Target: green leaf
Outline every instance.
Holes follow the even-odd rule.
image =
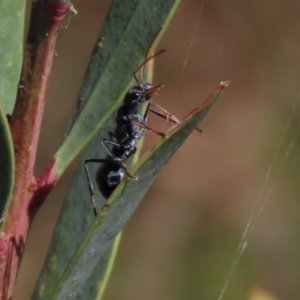
[[[110,209],[101,211],[96,219],[92,220],[91,208],[89,215],[84,215],[85,210],[81,217],[85,224],[91,222],[82,241],[79,245],[76,245],[76,251],[67,265],[63,261],[64,269],[61,271],[61,261],[58,256],[62,251],[57,252],[57,250],[71,249],[74,244],[70,247],[67,237],[70,232],[76,235],[77,231],[82,232],[83,230],[78,225],[78,218],[69,219],[64,221],[65,228],[60,223],[60,232],[55,233],[52,243],[52,250],[47,260],[46,264],[48,268],[44,267],[44,271],[41,277],[39,285],[36,290],[35,296],[40,295],[36,299],[68,299],[69,296],[79,299],[93,299],[86,295],[82,297],[76,297],[83,289],[84,284],[90,277],[94,269],[99,267],[99,262],[105,254],[114,239],[124,226],[133,213],[151,184],[162,169],[182,144],[187,137],[204,117],[220,95],[222,90],[229,84],[223,83],[218,88],[204,103],[201,107],[194,109],[192,114],[184,122],[177,126],[168,134],[166,138],[160,140],[153,150],[148,151],[138,163],[136,164],[131,172],[139,177],[137,181],[126,179],[120,184],[114,193],[107,202]],[[82,189],[86,182],[82,179],[76,182]],[[74,206],[79,203],[77,200]],[[68,206],[71,210],[70,202]],[[81,207],[86,204],[81,203]],[[51,286],[50,292],[48,287]]]
[[[79,292],[76,296],[75,299],[79,300],[88,298],[89,299],[95,299],[99,300],[102,299],[103,295],[113,267],[114,262],[117,252],[121,236],[121,232],[114,241],[111,247],[105,253],[95,267],[93,271],[82,287]]]
[[[12,0],[8,1],[0,1],[0,79],[0,102],[7,113],[11,113],[15,102],[20,75],[23,57],[23,43],[24,21],[25,9],[26,1]]]
[[[121,101],[125,93],[132,83],[134,71],[144,58],[151,40],[161,27],[165,29],[180,0],[153,0],[150,5],[148,0],[135,0],[129,1],[113,0],[104,24],[95,44],[89,66],[80,92],[75,110],[67,131],[65,140],[55,156],[55,162],[54,169],[57,176],[61,175],[70,163],[87,144],[113,112]],[[153,47],[159,42],[157,38]]]
[[[98,38],[78,99],[73,115],[66,134],[66,139],[56,156],[56,173],[61,174],[69,163],[97,130],[100,125],[102,129],[97,133],[88,147],[85,157],[104,157],[108,154],[100,146],[100,140],[115,127],[115,117],[111,114],[119,105],[133,78],[133,72],[144,58],[148,46],[154,35],[163,24],[165,29],[168,22],[179,2],[178,0],[158,1],[151,2],[151,8],[146,0],[136,1],[115,1],[112,4],[102,30]],[[93,218],[85,174],[81,165],[79,171],[75,177],[57,223],[45,263],[33,295],[33,299],[48,299],[56,286],[66,267],[92,222]],[[99,285],[106,273],[98,273],[97,270],[104,270],[107,264],[111,264],[111,253],[109,249],[105,257],[95,268],[96,275],[91,275],[92,280],[88,280],[77,296],[78,299],[94,299],[94,296],[103,290],[103,285]],[[92,174],[96,171],[96,167],[91,165],[90,170]],[[102,42],[102,48],[98,47],[98,42]],[[125,163],[130,167],[130,159]],[[100,207],[104,205],[104,198],[101,203]],[[84,296],[80,296],[84,292]]]
[[[1,168],[0,177],[0,212],[2,220],[5,219],[6,209],[8,206],[11,196],[12,189],[14,181],[14,153],[11,135],[9,126],[7,120],[6,116],[3,112],[2,108],[0,106],[0,164]],[[3,223],[1,221],[1,226]]]
[[[78,247],[89,227],[94,219],[88,190],[86,177],[82,162],[74,178],[63,206],[56,225],[46,259],[33,295],[32,299],[48,299],[53,291],[73,255]],[[110,130],[115,127],[115,122],[114,118],[110,118],[93,139],[86,150],[85,157],[105,157],[107,154],[105,149],[100,146],[101,137]],[[97,294],[98,289],[95,285],[95,281],[99,282],[102,278],[103,272],[93,277],[94,289],[89,290],[89,294],[93,295]],[[97,268],[98,270],[103,268],[102,264],[107,265],[110,253],[110,248],[105,255],[105,257]],[[95,174],[98,166],[92,164],[89,167],[91,174]],[[106,201],[101,197],[98,200],[98,207],[102,207]],[[88,289],[89,281],[81,291]],[[86,299],[84,296],[80,299]],[[90,299],[94,299],[91,295]]]

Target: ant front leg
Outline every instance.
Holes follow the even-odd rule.
[[[165,133],[160,132],[155,130],[147,125],[138,121],[132,119],[131,122],[132,123],[144,129],[144,130],[141,135],[143,136],[147,130],[148,130],[162,137],[165,137],[166,136]]]
[[[170,113],[162,107],[159,105],[153,102],[151,102],[151,104],[150,111],[157,115],[158,116],[165,119],[165,120],[170,121],[176,124],[179,124],[180,122],[174,115]]]
[[[181,123],[181,121],[177,119],[174,115],[170,113],[162,107],[157,104],[153,102],[151,102],[151,106],[150,111],[157,115],[158,116],[165,119],[166,120],[171,122],[177,124]],[[202,130],[198,127],[194,129],[198,131],[198,132],[202,133]],[[185,120],[191,113],[186,117],[183,119]],[[154,106],[155,108],[155,109],[153,108]]]
[[[148,120],[150,108],[150,102],[148,102],[143,118],[143,122],[144,124],[148,124]],[[144,127],[141,133],[141,137],[144,136],[147,131],[146,127],[145,129]]]

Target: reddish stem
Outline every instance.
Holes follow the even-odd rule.
[[[16,104],[12,115],[9,119],[14,146],[15,154],[15,183],[11,201],[3,228],[4,235],[0,241],[0,245],[4,236],[9,245],[6,256],[6,263],[0,264],[0,282],[1,290],[0,299],[11,299],[16,276],[30,224],[35,213],[42,201],[54,186],[57,181],[56,177],[52,172],[53,162],[48,166],[49,172],[40,180],[36,180],[33,175],[37,147],[45,101],[45,95],[51,68],[56,41],[57,33],[66,14],[71,4],[65,2],[59,3],[36,1],[34,5],[29,33],[28,40],[25,50],[25,55]],[[47,174],[48,178],[44,178]]]

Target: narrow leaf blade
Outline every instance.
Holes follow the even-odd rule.
[[[159,173],[193,130],[204,117],[220,95],[222,91],[229,83],[221,83],[217,90],[209,96],[202,106],[194,110],[192,114],[182,123],[174,128],[167,136],[167,138],[160,140],[153,150],[148,151],[138,163],[136,164],[131,172],[139,177],[138,181],[129,180],[127,179],[122,182],[108,201],[106,208],[100,212],[98,216],[92,223],[85,236],[57,284],[55,289],[50,299],[69,299],[70,295],[74,297],[79,293],[84,282],[90,275],[100,259],[101,259],[114,239],[124,226],[133,213],[151,184]]]
[[[166,0],[162,6],[161,1],[152,1],[151,6],[151,13],[149,14],[147,1],[143,0],[137,1],[124,1],[114,0],[99,38],[103,43],[102,51],[112,53],[108,61],[95,50],[92,56],[90,65],[74,113],[66,134],[66,139],[56,156],[56,171],[59,175],[93,134],[96,127],[102,125],[100,129],[87,148],[86,157],[105,157],[107,154],[99,142],[102,138],[107,136],[107,132],[112,130],[115,126],[115,117],[112,113],[118,106],[123,94],[127,89],[132,79],[133,71],[143,58],[155,31],[164,24],[164,29],[179,2],[179,0]],[[33,295],[33,299],[48,299],[52,293],[72,257],[93,220],[87,187],[86,177],[83,171],[83,163],[73,182],[57,223],[45,263]],[[87,282],[81,291],[89,291],[84,297],[77,293],[78,299],[85,299],[99,292],[98,282],[103,280],[102,272],[93,277],[93,283]],[[119,65],[120,59],[128,65],[125,69],[107,67],[107,64]],[[98,91],[98,86],[107,88],[111,92],[117,92],[117,97],[113,95],[102,97],[106,93],[102,90]],[[128,12],[121,8],[129,3],[134,4],[134,10]],[[116,31],[119,26],[123,35],[125,27],[125,37],[120,37]],[[97,265],[96,269],[103,269],[106,261]],[[100,93],[101,97],[94,99],[93,93]],[[133,58],[129,53],[138,49]],[[91,166],[91,173],[95,174],[96,168]],[[123,21],[118,25],[110,25],[105,23],[117,23]],[[139,31],[140,24],[143,24],[143,31]],[[105,31],[104,41],[100,39]],[[105,42],[110,46],[105,50]],[[130,167],[130,159],[125,163]],[[127,26],[122,23],[125,18]],[[120,81],[123,87],[119,89]],[[119,52],[116,57],[114,51]],[[104,75],[108,71],[108,78]],[[90,123],[85,129],[86,123]],[[105,200],[102,199],[102,206]],[[146,21],[151,18],[151,22]],[[121,15],[125,12],[125,16]]]
[[[18,84],[20,77],[23,55],[23,42],[24,22],[24,18],[26,1],[11,0],[9,1],[0,1],[0,78],[0,102],[6,112],[11,113],[13,109],[16,97]]]
[[[162,27],[166,27],[180,0],[153,0],[149,6],[149,1],[145,0],[126,1],[114,0],[111,6],[106,20],[95,44],[93,52],[78,99],[76,108],[70,121],[64,142],[55,156],[55,172],[59,177],[69,164],[98,131],[105,122],[120,103],[125,93],[132,84],[133,77],[133,73],[136,68],[144,58],[147,49],[151,40],[157,31]],[[155,44],[159,43],[157,38]]]

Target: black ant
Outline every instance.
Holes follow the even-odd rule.
[[[133,73],[134,78],[138,84],[129,89],[124,98],[123,103],[118,109],[116,119],[117,126],[114,132],[109,132],[110,139],[101,138],[101,143],[108,153],[107,157],[103,159],[86,159],[84,163],[90,194],[92,202],[94,215],[97,216],[96,203],[95,205],[93,186],[87,165],[89,163],[101,163],[102,165],[98,170],[96,176],[96,180],[100,192],[106,199],[110,197],[113,192],[122,180],[125,172],[128,177],[134,179],[138,179],[130,174],[123,162],[137,151],[137,142],[144,136],[147,131],[151,131],[160,136],[165,137],[164,133],[156,131],[148,126],[148,117],[150,111],[159,116],[167,120],[177,124],[180,122],[177,118],[155,103],[151,101],[151,99],[156,90],[164,84],[153,85],[150,83],[140,83],[136,75],[139,70],[141,70],[141,77],[143,80],[143,69],[147,62],[165,51],[164,48],[148,58],[149,51],[160,30],[155,35],[148,48],[145,59],[139,67]],[[138,109],[143,103],[148,103],[143,116],[138,115]],[[111,150],[108,145],[112,146]]]

